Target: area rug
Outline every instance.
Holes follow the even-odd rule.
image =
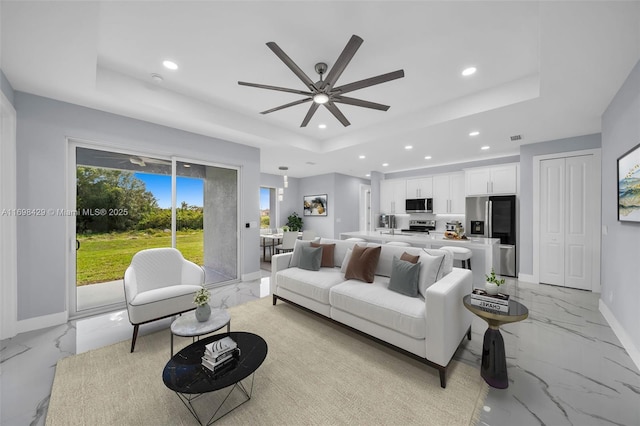
[[[446,390],[440,387],[438,371],[353,331],[283,302],[273,307],[269,297],[230,309],[232,330],[253,332],[263,337],[268,344],[267,359],[256,372],[252,399],[218,421],[218,425],[375,425],[379,424],[460,425],[475,425],[488,390],[477,368],[454,361],[448,370]],[[161,373],[170,356],[170,338],[169,329],[138,338],[135,352],[130,354],[130,340],[60,360],[57,365],[46,421],[46,425],[193,425],[198,424],[175,394],[164,386]],[[199,402],[211,407],[220,392],[203,395]],[[176,338],[176,349],[191,343],[191,339]]]

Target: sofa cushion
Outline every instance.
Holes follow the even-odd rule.
[[[344,258],[348,249],[351,249],[355,246],[356,242],[352,241],[334,239],[322,238],[321,237],[320,244],[335,244],[334,255],[334,263],[335,267],[341,267]]]
[[[277,286],[327,305],[329,304],[329,291],[331,287],[344,282],[344,276],[337,268],[322,268],[318,271],[308,271],[297,267],[293,267],[277,272],[276,277]]]
[[[328,267],[332,268],[335,267],[334,254],[336,243],[330,244],[323,244],[312,242],[311,247],[322,247],[322,254],[321,267]]]
[[[299,262],[299,268],[312,271],[317,271],[321,268],[322,255],[323,247],[312,247],[302,246],[301,249],[302,249]]]
[[[417,297],[419,293],[418,290],[418,279],[421,265],[417,263],[401,260],[394,256],[392,270],[388,289],[411,297]]]
[[[375,272],[380,256],[381,247],[366,247],[355,245],[352,251],[350,260],[345,273],[345,279],[355,279],[367,282],[372,283],[374,279]]]
[[[382,246],[379,263],[374,274],[387,277],[391,277],[393,256],[400,258],[405,253],[412,255],[420,255],[423,249],[416,247],[407,247],[387,245],[386,244]]]
[[[389,277],[376,276],[373,284],[367,284],[360,281],[352,280],[346,281],[331,288],[330,293],[330,302],[333,308],[341,310],[371,322],[417,339],[424,339],[426,335],[426,305],[424,299],[420,297],[412,298],[388,290]]]
[[[423,249],[423,251],[433,256],[443,255],[444,257],[442,268],[437,277],[436,282],[451,272],[453,268],[453,261],[454,259],[453,254],[451,251],[444,249]]]
[[[421,263],[418,292],[424,297],[426,297],[426,290],[437,281],[439,276],[441,275],[444,263],[444,253],[436,255],[432,255],[424,251],[420,256],[420,265]]]

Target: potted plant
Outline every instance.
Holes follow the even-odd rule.
[[[211,313],[211,309],[208,303],[210,299],[210,292],[206,287],[202,286],[195,294],[194,299],[194,303],[197,306],[195,312],[196,319],[200,322],[204,322],[208,320]]]
[[[505,278],[498,279],[493,268],[492,269],[490,275],[485,275],[486,280],[485,285],[485,289],[489,294],[494,295],[499,292],[499,286],[505,283]]]
[[[301,217],[295,212],[293,212],[289,217],[288,215],[288,220],[286,225],[289,227],[290,231],[301,231],[302,229],[303,222]]]

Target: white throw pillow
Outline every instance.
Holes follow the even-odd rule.
[[[352,249],[350,248],[348,248],[343,260],[342,259],[341,271],[343,274],[347,272],[346,271],[348,265],[351,258],[352,253]]]
[[[419,261],[421,265],[420,270],[418,288],[419,293],[424,297],[426,297],[426,289],[437,281],[443,267],[445,256],[442,254],[434,256],[426,252],[420,253],[420,259]]]

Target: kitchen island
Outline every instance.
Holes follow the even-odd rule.
[[[492,268],[499,271],[499,247],[500,239],[494,238],[489,238],[475,237],[467,239],[445,239],[443,233],[435,232],[429,233],[383,230],[385,231],[359,231],[340,233],[340,239],[355,238],[361,238],[369,242],[384,244],[394,241],[401,242],[405,242],[415,247],[434,248],[439,248],[445,246],[458,246],[470,249],[472,252],[471,264],[474,287],[484,288],[485,278],[485,274],[489,274]],[[459,266],[458,262],[455,266]]]

